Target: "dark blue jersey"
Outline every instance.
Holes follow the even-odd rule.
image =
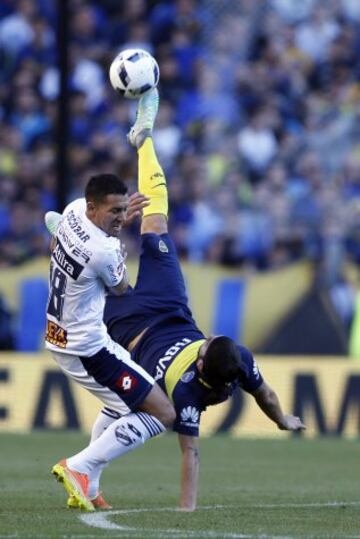
[[[223,391],[214,395],[213,390],[203,381],[196,365],[199,348],[205,342],[205,337],[194,325],[175,318],[170,318],[153,326],[146,332],[132,352],[132,358],[151,374],[173,402],[176,413],[176,418],[173,428],[178,433],[193,436],[198,436],[201,413],[205,410],[208,405],[222,402],[231,396],[237,384],[233,384],[223,388]],[[248,376],[238,384],[244,391],[253,392],[261,385],[263,381],[252,355],[245,347],[239,346],[242,359],[248,368]]]
[[[184,281],[177,257],[175,247],[169,235],[144,234],[141,238],[142,242],[138,275],[134,288],[129,287],[125,294],[118,297],[109,293],[106,302],[104,312],[104,321],[114,340],[121,343],[125,347],[144,329],[170,317],[175,316],[196,326],[189,308]]]
[[[201,414],[208,405],[224,401],[231,395],[236,385],[227,386],[217,394],[203,381],[196,365],[199,348],[205,339],[204,334],[197,327],[187,303],[184,283],[174,247],[169,235],[143,234],[142,239],[142,249],[138,277],[135,287],[122,296],[109,296],[107,299],[104,319],[111,337],[125,348],[141,331],[146,331],[132,352],[132,358],[151,374],[172,400],[176,411],[175,432],[198,437]],[[261,385],[263,380],[257,368],[252,355],[246,348],[239,346],[242,358],[248,367],[248,375],[240,382],[243,390],[253,392]]]

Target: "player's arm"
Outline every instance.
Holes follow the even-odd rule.
[[[125,262],[126,256],[127,256],[123,246],[120,241],[114,238],[111,238],[109,244],[101,251],[97,254],[97,258],[95,265],[98,276],[107,288],[116,295],[120,295],[125,292],[129,285],[129,278]]]
[[[144,195],[138,192],[136,192],[129,196],[128,202],[127,213],[126,219],[123,226],[128,226],[132,224],[137,218],[141,218],[143,214],[143,209],[150,205],[150,199]]]
[[[260,387],[254,391],[252,393],[258,405],[261,409],[271,420],[275,422],[280,430],[299,431],[306,429],[300,418],[292,415],[285,415],[282,410],[279,400],[274,390],[264,381],[263,381]]]
[[[129,285],[129,278],[126,266],[123,271],[123,275],[122,279],[119,284],[110,288],[111,291],[116,295],[120,295],[124,293],[127,289]]]
[[[196,507],[198,485],[199,467],[200,460],[199,455],[199,441],[198,437],[183,435],[185,434],[178,434],[178,438],[182,455],[181,466],[181,484],[180,503],[179,508],[183,511],[194,511]]]

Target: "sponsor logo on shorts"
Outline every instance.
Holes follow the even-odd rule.
[[[183,374],[180,379],[182,383],[188,383],[194,378],[195,374],[194,370]]]
[[[134,389],[137,384],[137,380],[134,376],[127,372],[124,372],[119,378],[116,383],[116,387],[125,392],[128,392]]]
[[[159,243],[159,250],[164,253],[168,253],[169,251],[167,246],[163,240],[160,240]]]
[[[184,408],[183,408],[180,415],[181,415],[181,424],[190,427],[194,427],[198,426],[199,420],[199,416],[200,416],[199,412],[195,407],[189,406]]]

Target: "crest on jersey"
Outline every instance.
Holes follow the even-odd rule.
[[[160,240],[159,243],[159,250],[164,253],[168,253],[169,251],[167,246],[163,240]]]
[[[195,374],[194,370],[183,374],[180,379],[182,383],[188,383],[194,378]]]

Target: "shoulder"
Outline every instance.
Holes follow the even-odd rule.
[[[121,243],[119,239],[112,236],[106,236],[104,237],[103,246],[104,252],[110,252],[116,250],[121,250]]]
[[[72,211],[78,215],[85,214],[86,208],[86,202],[85,198],[78,198],[80,199],[75,199],[75,200],[68,204],[64,210],[63,215],[66,215]]]
[[[124,260],[121,248],[121,243],[117,238],[111,237],[104,237],[100,239],[102,240],[96,242],[96,255],[97,259],[100,264],[104,263],[104,264],[110,261],[114,263],[121,264]]]
[[[94,262],[95,270],[102,278],[107,286],[112,287],[120,283],[123,278],[126,267],[124,261],[124,257],[122,253],[120,241],[115,238],[108,237],[104,237],[101,242],[96,242],[96,249],[94,249]]]
[[[197,408],[199,412],[203,411],[206,407],[204,400],[204,396],[207,391],[199,382],[198,375],[195,368],[185,372],[181,377],[176,385],[172,396],[174,404],[177,409],[189,406],[193,406]]]
[[[248,392],[252,392],[256,390],[263,383],[263,379],[258,367],[257,363],[250,350],[243,346],[239,345],[238,346],[243,364],[243,375],[240,380],[239,384],[241,388]]]

